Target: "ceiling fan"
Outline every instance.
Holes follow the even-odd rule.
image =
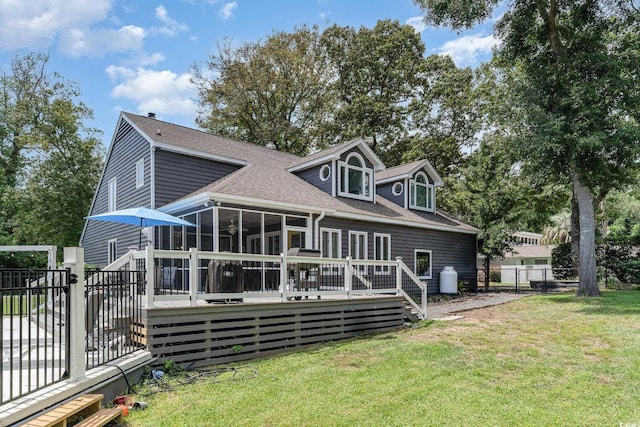
[[[231,219],[229,223],[226,227],[222,228],[221,231],[225,231],[232,236],[237,233],[239,229],[238,224],[236,224],[235,219]],[[243,232],[248,230],[249,229],[243,228],[242,230]]]

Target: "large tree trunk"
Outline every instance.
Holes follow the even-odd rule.
[[[572,274],[576,275],[578,274],[580,251],[580,233],[579,210],[577,201],[574,192],[571,199],[571,223],[570,227],[571,247],[571,262]]]
[[[597,281],[596,266],[595,243],[595,211],[593,205],[593,197],[589,188],[583,185],[576,174],[572,172],[572,180],[574,195],[578,205],[580,234],[579,250],[580,254],[579,267],[579,282],[578,295],[587,296],[596,296],[600,295]]]
[[[491,258],[489,255],[485,255],[484,266],[485,280],[484,285],[485,291],[488,291],[490,286],[490,266]]]

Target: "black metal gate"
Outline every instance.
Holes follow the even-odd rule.
[[[2,301],[2,315],[0,321],[0,340],[2,344],[2,376],[0,380],[0,405],[65,379],[69,373],[70,301],[69,295],[70,275],[69,270],[0,269],[0,294]]]

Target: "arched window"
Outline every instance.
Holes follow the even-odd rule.
[[[344,162],[339,161],[339,195],[342,196],[366,200],[373,200],[373,170],[367,167],[365,162],[361,155],[357,153],[350,153]]]
[[[433,183],[432,185],[424,172],[418,172],[410,182],[409,204],[411,208],[420,210],[433,211],[434,201],[434,190]]]

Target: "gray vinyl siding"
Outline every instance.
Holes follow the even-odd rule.
[[[108,212],[108,186],[111,179],[116,177],[116,209],[122,209],[140,206],[151,207],[151,198],[150,151],[148,142],[126,121],[121,121],[120,126],[117,130],[107,163],[100,181],[95,200],[91,210],[90,215]],[[118,257],[127,252],[129,246],[138,245],[139,241],[139,227],[99,221],[88,221],[81,244],[84,249],[86,263],[93,265],[103,265],[107,263],[108,240],[117,239],[117,253]],[[144,158],[144,185],[140,188],[136,188],[136,162]]]
[[[348,256],[349,240],[349,231],[367,232],[367,239],[368,259],[374,259],[374,233],[386,233],[391,235],[391,258],[402,257],[405,264],[414,271],[414,249],[432,250],[432,278],[427,280],[429,293],[439,293],[439,275],[444,266],[454,266],[460,280],[467,280],[471,283],[476,283],[476,235],[466,234],[391,225],[327,217],[321,221],[320,227],[333,228],[342,230],[342,257]]]
[[[332,182],[335,178],[333,175],[333,169],[330,177],[325,181],[321,181],[319,173],[324,164],[313,168],[301,171],[302,172],[297,173],[297,176],[309,183],[329,194],[332,194]],[[331,167],[331,162],[324,163],[330,167]]]
[[[172,202],[193,192],[237,170],[240,166],[192,156],[185,155],[164,150],[155,150],[155,203],[157,208]]]
[[[404,180],[399,180],[391,182],[380,185],[376,185],[376,190],[378,195],[404,208],[405,194],[407,190]],[[397,182],[402,182],[404,187],[402,193],[397,196],[393,194],[392,187]]]

